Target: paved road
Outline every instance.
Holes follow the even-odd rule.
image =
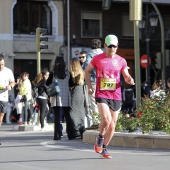
[[[93,145],[89,144],[82,143],[81,139],[72,140],[68,140],[65,132],[62,141],[53,141],[53,131],[47,132],[34,131],[30,132],[23,131],[25,132],[12,131],[12,125],[3,125],[0,129],[0,136],[2,144],[0,147],[0,170],[60,170],[161,170],[166,170],[170,169],[170,150],[146,150],[139,149],[111,147],[108,148],[113,158],[108,160],[101,158],[99,154],[96,154],[93,150]]]

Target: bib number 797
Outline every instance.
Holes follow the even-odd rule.
[[[115,90],[116,88],[116,79],[106,78],[101,78],[100,83],[100,90]]]

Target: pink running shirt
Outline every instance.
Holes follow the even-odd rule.
[[[103,98],[108,99],[117,100],[121,101],[122,99],[121,93],[120,78],[122,70],[126,68],[127,67],[127,63],[125,59],[116,54],[114,54],[116,55],[112,58],[107,57],[105,53],[103,53],[96,56],[94,56],[90,63],[96,70],[96,89],[95,98]]]

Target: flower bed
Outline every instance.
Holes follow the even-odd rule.
[[[164,96],[160,96],[156,98],[147,98],[147,97],[142,99],[141,105],[139,109],[135,111],[134,115],[136,116],[134,117],[127,117],[127,115],[121,114],[119,116],[116,128],[116,131],[128,130],[129,132],[133,132],[139,128],[142,130],[142,133],[147,133],[151,131],[162,131],[167,133],[170,134],[170,97],[169,93],[166,97]]]

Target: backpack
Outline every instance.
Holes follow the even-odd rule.
[[[130,104],[134,103],[133,102],[133,90],[125,90],[125,103]]]
[[[38,90],[38,88],[41,83],[41,81],[35,85],[32,90],[32,96],[35,100],[39,95]]]

